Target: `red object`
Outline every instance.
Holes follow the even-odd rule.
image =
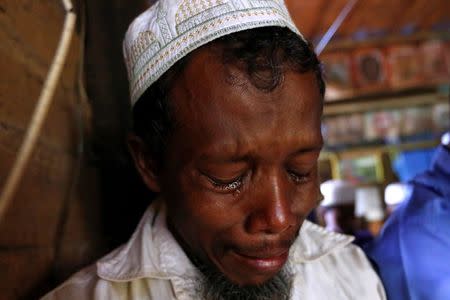
[[[446,46],[444,42],[439,40],[432,40],[424,42],[421,46],[421,50],[423,54],[424,68],[424,75],[426,82],[433,83],[448,82],[450,79],[450,43]]]
[[[395,45],[397,46],[392,46],[387,49],[388,56],[389,76],[389,81],[392,87],[396,88],[401,87],[411,87],[419,85],[423,85],[423,64],[422,53],[419,48],[413,45]]]
[[[387,84],[387,74],[388,76],[386,58],[384,53],[381,49],[373,48],[367,48],[365,49],[358,49],[354,51],[353,62],[353,70],[355,81],[361,91],[375,91],[386,88]]]

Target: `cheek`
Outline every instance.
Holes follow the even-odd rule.
[[[169,218],[175,229],[187,245],[198,254],[203,255],[215,247],[220,247],[225,241],[232,226],[238,222],[239,216],[233,208],[232,200],[222,196],[215,195],[200,187],[185,177],[181,177],[177,182],[176,187],[169,190],[165,197],[168,205],[168,212]]]

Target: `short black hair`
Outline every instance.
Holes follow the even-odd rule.
[[[295,33],[287,28],[279,27],[263,27],[234,33],[224,36],[213,41],[202,47],[214,47],[218,48],[224,64],[231,64],[240,67],[254,86],[260,90],[269,92],[276,88],[283,79],[284,72],[290,70],[301,73],[313,71],[317,79],[318,87],[323,98],[325,91],[325,85],[322,74],[322,67],[310,44],[306,42]],[[176,121],[173,117],[169,95],[171,89],[178,76],[184,69],[189,60],[190,54],[179,61],[159,79],[149,87],[136,103],[133,109],[133,132],[143,140],[147,148],[148,154],[160,167],[163,162],[167,141]]]

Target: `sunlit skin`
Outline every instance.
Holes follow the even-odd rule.
[[[316,79],[312,72],[301,74],[287,71],[282,82],[273,92],[263,92],[254,87],[236,67],[223,65],[220,59],[208,47],[196,51],[171,90],[170,99],[174,103],[177,126],[169,141],[163,169],[159,174],[152,169],[151,158],[146,158],[135,137],[130,144],[136,164],[145,182],[150,189],[160,192],[167,204],[169,226],[188,255],[214,266],[230,280],[241,286],[261,284],[276,275],[286,262],[289,250],[305,218],[316,205],[319,195],[317,160],[323,143],[320,129],[321,107],[321,97]]]

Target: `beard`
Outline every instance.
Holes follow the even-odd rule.
[[[289,268],[286,264],[283,269],[271,279],[261,284],[252,286],[240,286],[232,282],[214,267],[202,264],[202,265],[197,264],[197,266],[203,275],[198,287],[199,294],[203,296],[202,299],[209,300],[285,300],[289,299],[291,286],[291,278]]]

